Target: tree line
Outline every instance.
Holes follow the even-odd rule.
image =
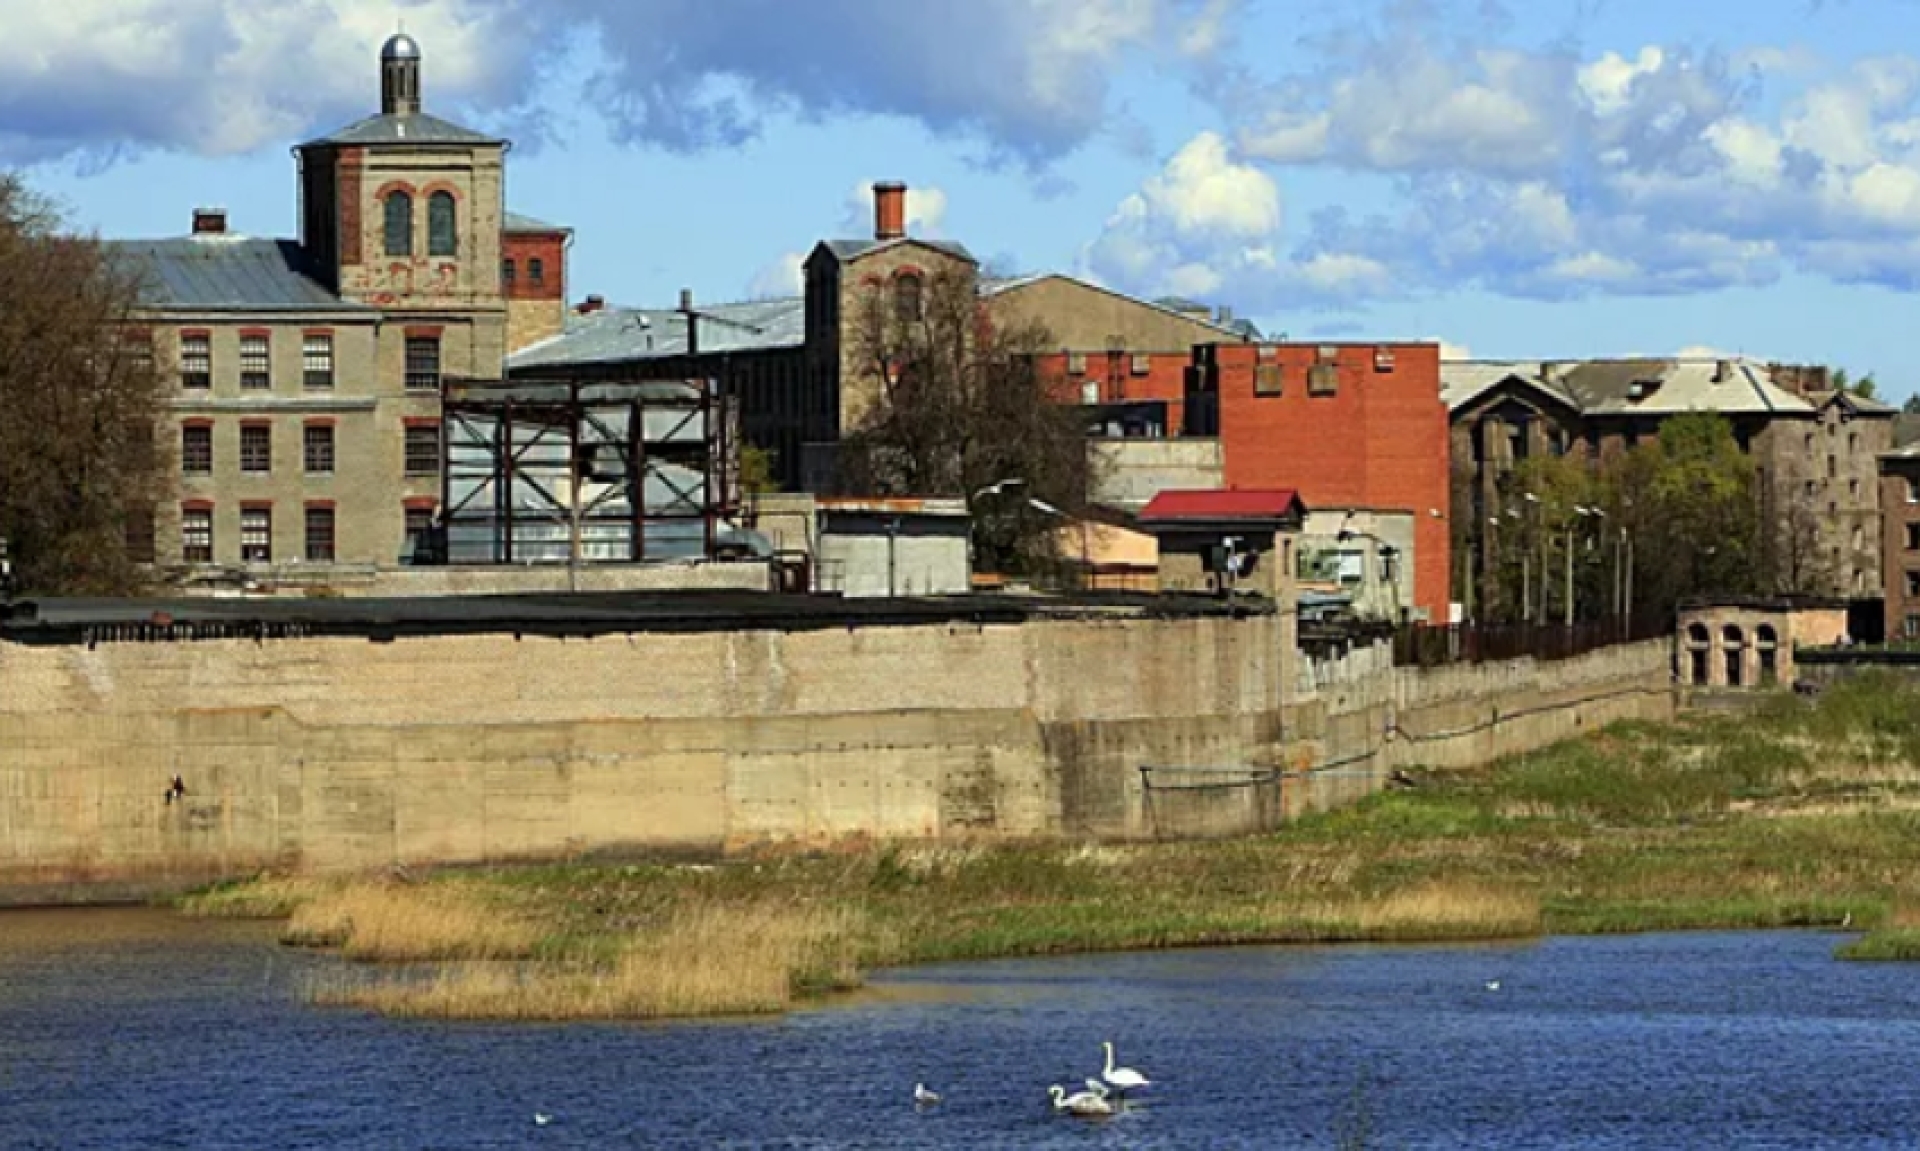
[[[142,587],[141,554],[151,545],[152,511],[166,490],[167,462],[157,431],[164,403],[148,334],[137,322],[138,284],[97,238],[67,232],[56,209],[14,175],[0,173],[0,538],[9,544],[16,593],[122,594]]]

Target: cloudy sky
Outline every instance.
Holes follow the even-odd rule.
[[[1872,370],[1895,398],[1920,385],[1914,291],[1920,284],[1920,0],[916,0],[0,0],[0,159],[63,201],[75,223],[113,237],[179,234],[196,204],[221,203],[250,234],[294,234],[293,143],[364,116],[377,100],[376,47],[401,21],[424,45],[428,109],[511,137],[509,206],[575,228],[573,291],[627,303],[667,303],[683,285],[710,301],[789,290],[797,257],[818,238],[866,231],[865,187],[876,178],[908,181],[916,231],[962,241],[998,271],[1067,270],[1137,294],[1183,294],[1227,306],[1290,338],[1440,338],[1483,359],[1716,350]]]

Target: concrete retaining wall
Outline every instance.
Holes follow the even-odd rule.
[[[769,841],[826,841],[849,837],[998,837],[1218,835],[1268,828],[1284,813],[1323,808],[1371,790],[1398,763],[1463,764],[1553,741],[1618,717],[1671,715],[1665,648],[1647,644],[1537,667],[1528,662],[1426,672],[1386,669],[1295,699],[1292,660],[1279,658],[1286,621],[1273,617],[1041,619],[1032,622],[564,638],[476,635],[373,641],[346,638],[0,647],[0,901],[98,896],[247,873],[266,865],[330,869],[412,862],[460,863],[681,848],[709,852]],[[1269,782],[1243,787],[1150,792],[1144,765],[1253,769]],[[164,803],[166,782],[177,772],[189,790],[183,802]],[[1283,772],[1346,759],[1353,769]]]

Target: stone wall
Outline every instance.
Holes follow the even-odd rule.
[[[723,851],[771,841],[827,842],[852,837],[1129,837],[1233,834],[1270,827],[1285,813],[1324,808],[1375,789],[1397,764],[1468,764],[1576,734],[1616,718],[1671,715],[1665,645],[1638,645],[1549,665],[1518,663],[1428,671],[1374,668],[1345,682],[1324,674],[1299,694],[1286,617],[1038,618],[1019,624],[949,624],[777,631],[618,634],[582,640],[502,635],[0,646],[0,901],[96,898],[248,873],[267,865],[319,869],[589,856],[646,850]],[[1247,786],[1156,791],[1148,767],[1236,771]],[[176,772],[189,789],[183,802],[164,803],[163,790]]]

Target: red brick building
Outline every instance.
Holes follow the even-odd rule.
[[[1449,418],[1441,396],[1439,346],[1432,343],[1318,345],[1320,344],[1207,344],[1194,349],[1180,430],[1187,435],[1221,438],[1228,488],[1297,490],[1308,507],[1358,507],[1411,512],[1414,516],[1413,601],[1431,622],[1450,619],[1450,553],[1445,509],[1449,506]]]
[[[1182,426],[1187,372],[1192,356],[1191,347],[1173,351],[1055,352],[1036,359],[1042,378],[1048,380],[1054,397],[1058,402],[1087,405],[1121,405],[1147,401],[1165,404],[1167,426],[1162,434],[1176,434]]]

